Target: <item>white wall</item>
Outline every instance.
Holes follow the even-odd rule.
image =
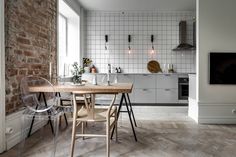
[[[91,58],[93,62],[100,72],[105,72],[108,62],[106,57],[113,66],[122,68],[123,72],[134,73],[147,73],[147,62],[153,59],[158,60],[161,65],[168,64],[174,64],[174,68],[177,72],[181,72],[185,73],[190,72],[195,72],[195,51],[186,51],[180,52],[172,51],[179,43],[179,21],[183,20],[187,20],[187,37],[188,43],[192,43],[193,19],[195,16],[195,12],[189,11],[159,11],[161,12],[153,11],[138,11],[120,12],[112,11],[108,12],[102,11],[88,11],[86,16],[87,34],[86,38],[87,44],[87,57]],[[152,47],[151,42],[151,35],[154,34],[154,42],[155,54],[151,54]],[[131,34],[131,41],[130,45],[132,49],[130,55],[128,52],[128,35]],[[108,54],[106,54],[105,47],[105,35],[108,34]]]
[[[5,150],[5,74],[5,55],[4,32],[4,1],[0,1],[0,75],[1,73],[0,78],[0,153]]]
[[[236,52],[236,10],[235,8],[236,4],[236,0],[198,0],[197,3],[198,3],[197,14],[199,34],[198,38],[199,44],[198,42],[197,63],[197,85],[198,89],[197,94],[197,99],[199,106],[199,122],[214,123],[236,123],[236,115],[231,112],[236,106],[236,85],[209,85],[209,64],[208,59],[209,52],[215,51],[226,52]]]
[[[214,51],[218,51],[222,52],[229,51],[236,52],[236,19],[235,21],[236,13],[236,0],[199,0],[199,60],[199,101],[206,103],[236,103],[236,95],[235,97],[236,90],[236,86],[230,85],[209,85],[209,78],[208,73],[209,75],[208,66],[209,68],[208,56],[209,52]]]

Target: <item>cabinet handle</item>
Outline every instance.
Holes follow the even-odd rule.
[[[144,91],[148,91],[148,89],[141,89]]]
[[[143,74],[143,76],[149,76],[149,74]]]
[[[165,91],[170,91],[170,89],[165,89]]]
[[[169,77],[170,75],[171,74],[166,74],[164,75]]]

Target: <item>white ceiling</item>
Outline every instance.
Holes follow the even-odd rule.
[[[83,7],[88,10],[93,10],[112,11],[146,11],[151,10],[151,11],[155,10],[168,11],[177,11],[181,10],[186,11],[191,11],[196,9],[196,0],[77,0],[82,6]]]

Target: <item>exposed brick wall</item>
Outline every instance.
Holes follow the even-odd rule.
[[[56,15],[57,4],[56,0],[5,0],[5,33],[6,55],[6,113],[8,114],[13,112],[19,109],[22,105],[20,97],[20,89],[19,87],[21,78],[27,75],[39,75],[48,78],[49,74],[49,63],[51,59],[53,66],[53,72],[56,73]]]

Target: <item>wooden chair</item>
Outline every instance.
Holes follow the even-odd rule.
[[[95,107],[95,94],[97,94],[98,93],[84,92],[76,92],[78,93],[73,93],[73,104],[74,108],[73,117],[72,134],[71,151],[71,157],[73,157],[74,152],[75,140],[76,137],[87,137],[105,137],[106,139],[106,146],[107,152],[106,150],[107,157],[110,157],[110,142],[111,132],[113,128],[114,127],[115,127],[116,139],[117,141],[117,108],[114,104],[116,97],[117,94],[115,92],[113,98],[109,106],[105,108],[103,107]],[[86,122],[105,122],[106,124],[106,133],[104,134],[86,134],[84,131],[84,123],[88,123]],[[83,97],[84,95],[85,105],[78,109],[78,106],[76,102],[76,97],[79,93],[80,96],[82,93]],[[82,129],[80,134],[76,133],[76,127],[80,125],[81,123],[81,129]],[[87,93],[91,95],[91,102],[89,103],[86,98]]]

